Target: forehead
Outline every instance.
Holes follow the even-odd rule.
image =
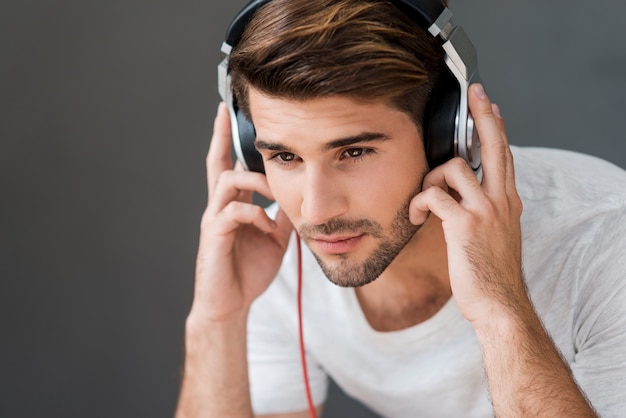
[[[343,96],[333,96],[301,101],[270,97],[251,88],[249,95],[249,102],[252,119],[259,138],[272,141],[277,140],[284,141],[294,137],[308,137],[313,136],[318,140],[332,140],[338,137],[354,135],[363,132],[380,132],[390,136],[396,131],[403,129],[416,129],[409,115],[394,108],[382,101],[363,101]]]

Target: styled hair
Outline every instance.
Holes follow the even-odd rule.
[[[249,86],[271,97],[299,101],[335,96],[341,96],[364,102],[383,101],[392,107],[409,114],[421,132],[426,103],[439,74],[445,66],[443,50],[436,39],[387,0],[273,0],[258,9],[248,24],[240,41],[231,52],[229,63],[234,96],[241,111],[251,120],[248,97]]]

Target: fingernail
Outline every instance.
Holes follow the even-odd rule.
[[[483,88],[482,84],[476,83],[478,84],[474,84],[474,92],[478,98],[483,99],[484,99],[487,97],[485,93],[484,86]]]
[[[499,118],[501,118],[501,114],[499,106],[497,104],[493,103],[492,106],[493,113]]]

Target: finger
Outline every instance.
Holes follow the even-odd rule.
[[[209,202],[209,212],[215,214],[222,210],[230,201],[244,201],[249,203],[251,200],[252,192],[256,192],[270,200],[275,200],[269,186],[266,176],[260,173],[244,171],[245,172],[239,172],[231,170],[227,170],[220,173],[219,177],[216,181]]]
[[[515,171],[514,160],[508,141],[506,134],[503,134],[503,138],[507,146],[506,155],[506,187],[508,191],[515,188]],[[504,120],[503,120],[499,106],[493,102],[492,109],[494,114],[496,118],[496,122],[500,130],[504,133],[506,132]]]
[[[280,207],[275,218],[276,228],[270,235],[281,247],[281,248],[286,249],[291,235],[294,229],[291,222],[284,211]]]
[[[472,114],[480,137],[481,145],[481,160],[483,171],[483,179],[482,184],[487,192],[499,191],[504,189],[506,174],[506,152],[508,147],[504,136],[503,125],[498,123],[497,118],[494,114],[491,104],[481,84],[474,84],[470,87],[469,102],[470,110]]]
[[[246,202],[250,202],[252,198],[253,192],[251,191],[245,191],[241,189],[239,189],[239,196],[237,200],[238,200]],[[235,172],[241,172],[246,171],[243,166],[243,165],[240,160],[237,159],[235,162],[234,169]]]
[[[411,202],[409,212],[409,219],[413,224],[418,225],[426,221],[429,212],[431,212],[443,221],[464,215],[467,211],[448,193],[437,186],[432,186],[416,195]]]
[[[233,166],[231,155],[231,129],[227,106],[223,102],[219,105],[217,114],[214,123],[213,132],[207,157],[207,181],[209,198],[221,173],[227,170],[231,170]]]
[[[503,130],[504,126],[503,120],[499,106],[497,103],[491,103],[492,112],[496,118],[496,122],[497,122],[499,127]]]
[[[214,219],[209,212],[207,218],[215,220],[209,224],[214,227],[215,234],[225,236],[230,234],[242,225],[253,225],[261,231],[267,234],[273,234],[277,227],[277,223],[269,217],[264,209],[259,206],[252,204],[236,201],[230,201],[224,208]]]
[[[457,193],[461,200],[463,206],[469,208],[477,208],[486,198],[485,194],[478,180],[465,160],[457,157],[439,166],[432,170],[425,176],[422,187],[425,190],[431,187],[435,186],[443,190],[453,189]]]

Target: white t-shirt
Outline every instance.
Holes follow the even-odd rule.
[[[548,331],[573,371],[575,377],[593,405],[603,417],[625,417],[626,410],[626,172],[602,160],[566,151],[514,147],[517,187],[524,204],[522,219],[523,247],[523,266],[531,297]],[[493,411],[489,399],[480,348],[473,329],[460,313],[453,298],[433,317],[415,326],[396,332],[379,332],[372,329],[364,316],[353,289],[338,287],[327,280],[307,247],[303,245],[303,292],[304,334],[310,384],[315,404],[325,401],[329,375],[348,394],[384,417],[492,417]],[[248,321],[248,357],[253,407],[257,414],[287,412],[307,409],[299,352],[297,314],[297,259],[295,242],[293,238],[278,276],[265,293],[254,302]]]

